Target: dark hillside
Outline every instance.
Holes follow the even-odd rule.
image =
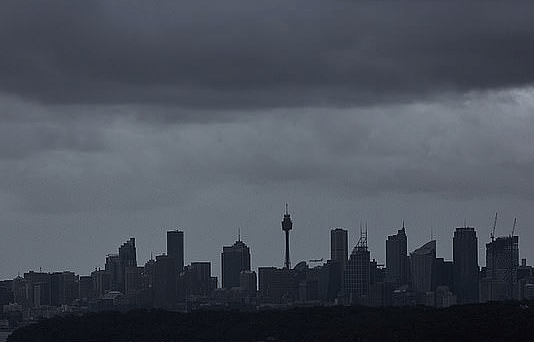
[[[247,313],[224,311],[201,311],[187,314],[157,310],[145,311],[131,311],[127,313],[106,312],[81,316],[58,317],[16,330],[9,338],[8,342],[39,341],[256,341],[267,340],[290,341],[492,341],[531,341],[534,337],[534,311],[532,303],[528,306],[517,303],[491,303],[487,304],[458,306],[445,309],[422,307],[390,308],[338,307],[295,308],[290,310]]]

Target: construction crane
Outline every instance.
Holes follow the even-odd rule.
[[[510,272],[509,279],[510,283],[509,284],[509,293],[510,299],[514,299],[513,298],[514,291],[513,291],[515,267],[514,262],[514,237],[513,239],[515,228],[516,228],[517,218],[514,218],[514,220],[511,234],[509,244],[510,267],[509,272]]]
[[[308,262],[312,262],[315,263],[319,262],[323,262],[323,258],[319,258],[321,259],[309,259]]]
[[[495,216],[494,223],[492,231],[490,236],[491,238],[492,243],[494,241],[495,233],[496,226],[497,220],[497,213],[496,211]]]
[[[492,255],[492,279],[495,279],[495,244],[494,242],[496,225],[497,221],[497,213],[496,211],[495,216],[494,223],[492,231],[490,237],[491,237]]]

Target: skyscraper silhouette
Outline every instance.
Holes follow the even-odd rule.
[[[331,230],[331,261],[339,262],[342,266],[343,270],[348,259],[348,235],[347,230],[340,228],[336,228]]]
[[[486,244],[486,276],[490,281],[491,287],[489,291],[489,295],[484,295],[490,300],[498,300],[513,299],[515,295],[517,283],[517,269],[519,265],[519,236],[507,236],[497,238],[492,242]]]
[[[184,231],[174,230],[172,231],[167,231],[167,255],[175,260],[175,264],[178,274],[182,271],[184,267]]]
[[[367,230],[361,230],[361,236],[356,246],[355,246],[347,263],[344,274],[344,290],[346,295],[350,302],[357,303],[364,297],[368,295],[370,279],[370,253],[367,244]]]
[[[288,206],[286,202],[286,209],[282,223],[282,229],[285,233],[285,241],[286,245],[285,258],[285,268],[290,269],[291,265],[290,261],[289,244],[289,232],[292,228],[292,222],[290,216],[288,212]]]
[[[157,307],[166,307],[171,308],[176,303],[177,297],[177,276],[175,259],[167,255],[156,256],[154,267],[154,305]]]
[[[476,233],[474,228],[470,227],[464,227],[455,229],[453,240],[453,274],[454,284],[453,291],[457,296],[458,304],[471,303],[477,303],[479,300],[479,277],[478,254],[478,246]]]
[[[126,268],[129,266],[137,266],[135,240],[133,237],[124,243],[119,248],[118,263],[119,261],[119,290],[124,293],[125,292],[126,272]]]
[[[238,240],[231,246],[224,246],[221,254],[222,274],[222,288],[228,288],[236,287],[240,286],[240,275],[241,271],[250,271],[250,250],[248,246],[238,238]]]
[[[436,240],[432,240],[416,250],[410,255],[411,273],[412,286],[415,291],[426,292],[433,290],[433,280],[435,277],[436,251]]]
[[[340,228],[335,228],[330,231],[331,243],[331,259],[328,263],[328,268],[330,276],[330,282],[331,298],[334,298],[343,287],[344,281],[344,273],[348,258],[348,234],[347,230]]]
[[[408,283],[409,279],[409,261],[407,253],[407,238],[403,221],[403,225],[396,235],[390,235],[386,241],[386,280],[397,285],[402,285]]]

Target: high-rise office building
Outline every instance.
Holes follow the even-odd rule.
[[[73,272],[64,271],[66,272],[55,272],[50,274],[50,287],[51,305],[54,306],[67,305],[71,305],[74,300],[79,297],[78,288],[78,276]]]
[[[472,303],[477,303],[479,300],[479,276],[478,253],[478,244],[475,229],[471,227],[462,227],[455,230],[453,238],[453,276],[454,282],[453,291],[457,296],[457,300],[459,304]]]
[[[196,295],[206,296],[210,294],[217,286],[216,281],[216,277],[211,276],[211,262],[192,262],[190,266],[190,270],[192,278],[191,287],[191,294]]]
[[[91,275],[93,286],[93,294],[96,298],[101,297],[106,293],[111,290],[112,283],[111,280],[111,273],[106,270],[96,270],[91,273]]]
[[[348,234],[347,230],[340,228],[335,228],[330,231],[331,243],[331,260],[340,263],[343,270],[348,259]]]
[[[175,259],[165,255],[158,255],[154,265],[154,305],[157,307],[173,307],[177,301],[177,277]]]
[[[24,273],[24,280],[26,280],[26,285],[27,294],[26,296],[29,301],[30,306],[34,307],[37,306],[47,305],[51,305],[51,297],[50,274],[41,272],[35,272],[31,271],[27,273]]]
[[[449,288],[449,290],[453,289],[454,285],[454,265],[453,261],[445,261],[444,258],[436,258],[435,260],[433,277],[432,284],[432,288],[433,290],[440,286],[445,286]]]
[[[178,273],[182,272],[184,267],[184,231],[175,230],[171,231],[167,231],[167,256],[174,258]]]
[[[423,292],[433,291],[433,281],[435,278],[436,250],[436,241],[432,240],[414,251],[410,256],[412,288],[416,291]]]
[[[222,288],[229,288],[240,286],[240,275],[241,271],[250,271],[250,248],[243,242],[239,239],[231,246],[224,246],[221,256],[222,278]]]
[[[79,278],[78,285],[78,289],[79,297],[81,300],[88,299],[93,299],[94,297],[93,285],[94,287],[92,276],[80,276]]]
[[[249,296],[254,297],[256,296],[257,288],[257,279],[256,272],[248,270],[246,271],[242,271],[240,274],[240,286],[245,293]]]
[[[370,275],[370,253],[367,244],[367,231],[361,231],[361,236],[357,244],[353,250],[346,265],[344,275],[344,288],[345,294],[350,302],[357,303],[363,298],[367,296],[369,291]]]
[[[486,294],[482,296],[484,300],[499,300],[512,299],[516,297],[517,277],[517,271],[519,264],[519,236],[507,236],[505,237],[499,237],[491,242],[486,244],[486,282],[490,288],[485,290]]]
[[[298,295],[298,281],[295,275],[295,271],[287,268],[263,267],[258,267],[259,289],[259,296],[262,303],[286,304],[295,301]]]
[[[184,267],[184,271],[180,274],[178,282],[178,291],[180,299],[187,301],[188,298],[201,296],[202,297],[210,296],[213,291],[217,288],[217,277],[211,275],[211,262],[193,262],[189,265]]]
[[[119,247],[119,256],[118,254],[119,262],[119,290],[124,293],[125,292],[126,270],[127,266],[137,266],[136,254],[135,239],[133,237],[124,243]]]
[[[144,267],[131,266],[127,266],[125,272],[125,293],[135,293],[143,289],[143,275]]]
[[[119,291],[120,289],[120,283],[119,285],[120,278],[119,274],[120,274],[119,258],[119,254],[108,254],[106,257],[105,267],[105,271],[108,275],[101,278],[106,281],[102,285],[102,291],[106,290]],[[104,292],[101,293],[103,296]]]
[[[397,234],[388,236],[386,243],[386,281],[399,285],[403,285],[409,282],[409,261],[407,251],[407,238],[404,225],[404,222],[402,227]]]

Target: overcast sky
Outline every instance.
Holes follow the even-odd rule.
[[[105,257],[132,236],[136,238],[139,264],[165,251],[165,231],[178,228],[185,231],[185,261],[212,261],[212,273],[219,275],[221,246],[233,244],[240,228],[243,241],[251,248],[253,266],[283,266],[284,236],[280,225],[286,201],[294,222],[291,238],[292,262],[329,257],[329,230],[333,227],[349,228],[350,250],[358,240],[360,222],[368,223],[371,257],[385,263],[385,239],[406,222],[409,252],[435,237],[438,256],[451,260],[453,228],[466,224],[477,229],[481,267],[495,212],[499,213],[496,236],[509,235],[516,216],[521,256],[534,263],[534,134],[534,5],[527,1],[318,1],[314,0],[230,1],[12,1],[0,2],[0,279],[7,279],[29,270],[57,271],[68,270],[84,275],[104,265]]]

